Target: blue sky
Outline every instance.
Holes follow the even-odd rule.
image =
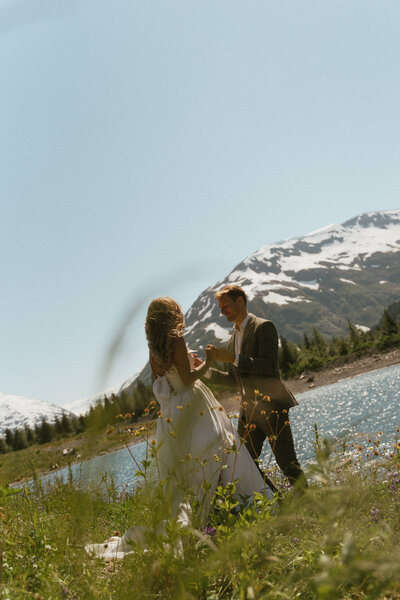
[[[90,395],[123,381],[144,366],[147,355],[143,326],[146,305],[154,295],[173,295],[187,310],[203,289],[227,275],[238,262],[265,244],[300,235],[334,222],[340,223],[364,211],[399,207],[400,89],[400,4],[396,1],[240,1],[0,0],[0,275],[0,391],[34,397],[59,404]],[[102,366],[110,344],[129,309],[136,313],[125,337],[125,344],[105,379]]]

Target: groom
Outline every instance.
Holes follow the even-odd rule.
[[[298,404],[294,397],[280,379],[278,356],[278,336],[274,323],[257,317],[247,312],[247,296],[241,287],[234,285],[227,285],[215,294],[221,312],[229,322],[234,322],[234,333],[229,341],[226,349],[210,346],[217,361],[228,363],[226,372],[211,368],[208,373],[209,379],[212,383],[239,387],[241,395],[241,403],[238,427],[238,432],[256,463],[261,452],[264,440],[267,437],[278,465],[291,484],[299,488],[307,488],[307,481],[296,456],[288,414],[289,408]]]

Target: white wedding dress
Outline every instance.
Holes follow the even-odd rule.
[[[154,394],[160,404],[161,414],[158,420],[156,437],[157,449],[153,467],[160,481],[165,481],[165,490],[169,505],[169,517],[175,519],[183,525],[194,527],[205,526],[214,493],[218,484],[225,485],[235,482],[234,496],[243,505],[256,492],[260,492],[269,498],[273,498],[273,493],[265,483],[257,467],[237,433],[230,419],[209,388],[197,379],[194,384],[187,386],[183,385],[175,366],[165,375],[157,378],[153,385]],[[143,537],[140,527],[133,526],[121,537],[114,537],[101,544],[92,544],[86,547],[87,551],[104,559],[121,558],[132,551],[134,543],[139,543]]]

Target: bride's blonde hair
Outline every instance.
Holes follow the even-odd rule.
[[[176,301],[169,297],[160,297],[153,300],[150,304],[148,308],[145,324],[145,331],[148,344],[150,351],[155,358],[161,370],[165,372],[172,366],[172,343],[175,338],[183,336],[184,330],[184,316],[181,307]]]

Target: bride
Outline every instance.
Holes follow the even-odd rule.
[[[235,481],[234,496],[242,504],[255,492],[261,492],[271,499],[273,493],[265,484],[261,474],[233,426],[231,421],[208,387],[200,380],[215,359],[215,349],[207,348],[205,362],[199,361],[195,354],[189,353],[183,336],[184,328],[184,316],[178,303],[170,297],[161,297],[152,301],[148,308],[145,326],[150,355],[150,363],[154,379],[153,392],[160,405],[160,415],[158,419],[156,437],[157,449],[154,460],[158,480],[164,483],[165,496],[168,500],[168,516],[182,525],[205,525],[217,485],[226,485]],[[111,538],[104,543],[87,546],[88,551],[104,558],[121,558],[132,550],[132,542],[137,542],[141,536],[137,527],[132,527],[120,538]]]

